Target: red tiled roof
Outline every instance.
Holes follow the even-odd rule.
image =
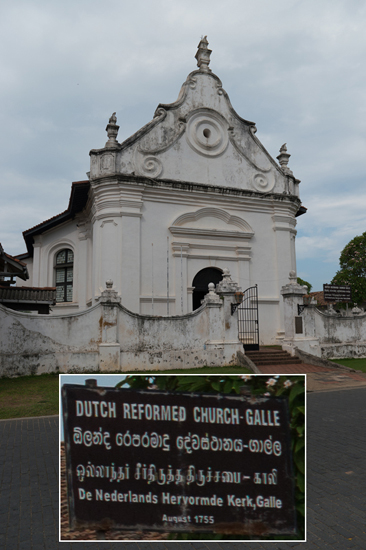
[[[25,263],[14,257],[6,253],[0,242],[0,271],[2,276],[6,276],[13,277],[17,276],[25,280],[29,278],[29,276],[26,263]]]
[[[324,299],[324,291],[315,291],[317,292],[312,292],[306,295],[307,296],[308,296],[311,298],[315,298],[317,301],[318,305],[324,306],[329,304],[329,302],[326,302]]]

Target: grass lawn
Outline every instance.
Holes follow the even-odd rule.
[[[48,374],[36,376],[27,376],[15,378],[0,378],[0,419],[28,417],[35,416],[51,415],[59,413],[59,402],[58,397],[59,379],[58,375]]]
[[[226,375],[235,374],[253,374],[253,372],[243,367],[233,366],[234,367],[227,366],[229,367],[207,367],[187,369],[175,369],[160,371],[162,370],[150,371],[128,371],[121,374],[186,374],[222,374]]]
[[[340,359],[335,359],[331,360],[331,361],[345,366],[356,370],[360,370],[365,373],[366,373],[366,358],[344,358]]]
[[[59,413],[59,376],[55,374],[46,374],[37,376],[28,376],[13,378],[0,378],[0,419],[55,415]],[[178,374],[248,374],[252,373],[248,369],[241,367],[202,367],[204,368],[157,371],[139,371],[123,372],[117,371],[109,374]],[[94,374],[100,374],[93,372],[90,376]]]

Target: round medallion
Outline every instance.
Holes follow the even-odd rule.
[[[258,191],[263,192],[269,192],[273,189],[275,182],[273,175],[270,171],[269,173],[264,174],[262,173],[258,173],[254,175],[252,180],[254,188]]]
[[[224,152],[228,144],[228,135],[224,120],[219,116],[212,112],[199,111],[193,114],[189,119],[187,124],[186,137],[189,144],[195,151],[206,156],[217,156]]]
[[[151,156],[147,156],[143,158],[143,159],[140,165],[139,170],[141,174],[154,178],[159,177],[161,174],[163,169],[162,162],[157,157]]]

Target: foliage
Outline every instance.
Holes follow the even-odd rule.
[[[252,395],[259,395],[282,396],[287,397],[290,411],[291,445],[293,456],[296,487],[295,491],[298,531],[297,537],[291,536],[276,536],[268,537],[270,540],[304,538],[305,520],[305,392],[303,376],[275,376],[271,377],[259,375],[248,375],[236,376],[232,375],[194,376],[185,375],[181,376],[151,376],[131,375],[117,384],[117,387],[126,386],[136,389],[157,389],[167,391],[175,391],[230,394],[241,394],[241,388],[245,385]],[[246,537],[235,535],[226,535],[201,533],[186,533],[173,536],[177,538],[185,540],[198,539],[227,540],[249,539],[254,537]]]
[[[331,282],[332,284],[341,285],[351,285],[352,289],[352,300],[355,302],[360,303],[366,300],[366,231],[361,236],[357,236],[347,244],[341,253],[339,261],[340,265],[340,269],[333,278]]]
[[[312,288],[312,285],[308,282],[304,280],[299,277],[297,277],[297,283],[302,286],[307,286],[308,290],[308,293],[310,293]]]

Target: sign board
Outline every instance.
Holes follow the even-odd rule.
[[[351,293],[351,286],[347,285],[337,285],[323,284],[324,300],[332,302],[352,302]]]
[[[263,535],[273,533],[296,533],[294,494],[288,408],[286,399],[273,397],[174,393],[150,390],[142,391],[65,384],[62,388],[63,415],[66,455],[68,498],[71,528],[83,527],[177,531],[209,531],[223,533]]]

